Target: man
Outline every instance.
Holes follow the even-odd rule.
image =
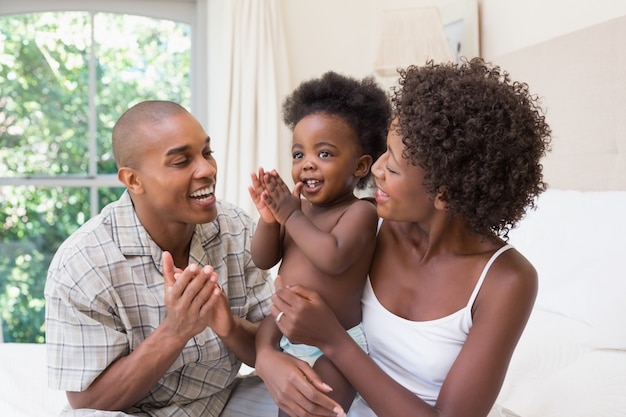
[[[67,239],[57,252],[50,266],[45,290],[49,380],[51,388],[65,390],[71,407],[79,411],[64,410],[65,415],[219,416],[229,398],[242,360],[253,367],[255,359],[254,338],[258,324],[269,312],[273,285],[268,273],[255,267],[251,259],[249,248],[254,226],[251,218],[236,206],[216,200],[214,193],[217,169],[209,138],[197,120],[180,105],[166,101],[146,101],[133,106],[115,123],[112,138],[119,179],[128,188],[125,193]]]

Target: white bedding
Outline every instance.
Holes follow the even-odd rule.
[[[58,415],[66,403],[65,392],[51,390],[47,388],[46,350],[43,344],[24,344],[6,343],[0,345],[0,417],[53,417]]]
[[[539,276],[539,291],[535,308],[514,355],[498,402],[524,417],[626,417],[626,269],[622,266],[626,255],[626,191],[589,192],[549,190],[539,198],[537,211],[530,213],[517,230],[511,231],[511,243],[530,259],[537,269]]]
[[[626,417],[626,351],[622,350],[594,348],[593,329],[588,324],[550,312],[535,309],[509,368],[506,380],[498,401],[521,416],[527,417]]]
[[[597,328],[614,319],[616,314],[626,318],[626,269],[619,267],[619,260],[626,257],[626,191],[582,191],[549,189],[539,197],[537,210],[529,212],[518,228],[510,233],[510,240],[533,264],[539,272],[540,287],[536,303],[537,307],[583,321]],[[620,346],[626,349],[626,332]],[[626,329],[626,321],[622,321],[622,328]],[[610,329],[615,330],[615,326],[611,324]]]

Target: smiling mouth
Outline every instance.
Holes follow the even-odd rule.
[[[313,188],[320,184],[321,184],[322,181],[314,179],[311,179],[303,181],[306,186],[310,188]]]
[[[190,193],[190,198],[200,201],[207,200],[212,198],[214,193],[214,187],[206,187],[196,191],[191,194]]]
[[[379,188],[376,188],[375,195],[376,202],[377,201],[379,201],[379,199],[387,199],[389,196],[383,191]]]

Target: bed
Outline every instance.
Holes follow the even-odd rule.
[[[626,48],[626,17],[622,17],[498,58],[497,63],[509,71],[514,79],[524,80],[543,99],[554,136],[553,149],[545,162],[545,176],[551,188],[538,199],[538,210],[529,214],[511,235],[511,242],[530,259],[538,270],[540,287],[534,310],[514,355],[498,401],[517,414],[524,417],[626,417],[626,269],[622,266],[626,255]]]

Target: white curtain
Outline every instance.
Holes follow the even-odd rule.
[[[290,180],[290,152],[287,138],[291,137],[281,120],[280,106],[290,87],[284,34],[278,0],[208,0],[207,6],[208,58],[208,119],[207,133],[211,136],[212,144],[218,164],[217,193],[218,198],[237,204],[256,218],[257,213],[247,190],[250,183],[250,173],[262,166],[267,169],[276,168],[286,179]]]

